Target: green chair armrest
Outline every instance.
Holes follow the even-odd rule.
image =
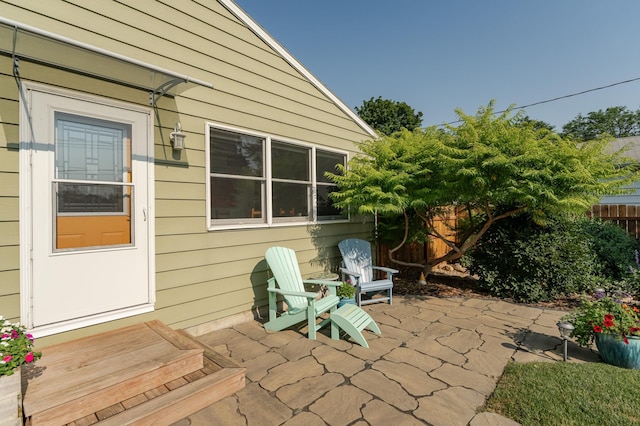
[[[283,290],[276,288],[270,288],[266,289],[270,292],[277,293],[277,294],[295,296],[304,297],[310,299],[315,299],[318,295],[318,293],[310,292],[300,292]]]
[[[310,279],[308,280],[303,280],[304,285],[305,284],[313,284],[330,286],[337,287],[341,285],[343,283],[340,281],[334,281],[322,280]]]

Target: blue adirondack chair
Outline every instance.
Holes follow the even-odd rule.
[[[295,252],[289,248],[281,247],[271,247],[266,251],[265,258],[274,277],[268,278],[269,316],[269,321],[264,325],[266,330],[277,331],[282,330],[302,322],[306,320],[308,325],[308,339],[316,340],[316,331],[331,322],[331,336],[334,340],[339,338],[339,332],[338,325],[326,318],[317,323],[318,317],[327,312],[335,312],[339,299],[336,293],[336,288],[341,282],[321,280],[302,280]],[[306,292],[304,284],[314,284],[327,285],[330,294],[319,299],[317,292]],[[282,295],[288,307],[287,311],[277,316],[277,295]]]
[[[371,243],[361,239],[352,238],[341,241],[338,245],[343,259],[343,266],[341,270],[344,279],[347,274],[356,288],[356,300],[359,307],[364,304],[388,301],[392,304],[393,274],[400,272],[395,269],[376,266],[372,265]],[[367,300],[362,300],[362,294],[370,292],[379,292],[382,291],[388,292],[386,297],[375,298]],[[378,270],[386,272],[386,279],[374,280],[374,270]]]

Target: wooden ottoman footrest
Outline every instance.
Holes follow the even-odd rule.
[[[338,332],[338,327],[344,331],[363,347],[368,348],[369,346],[361,332],[363,329],[368,328],[377,334],[381,334],[380,329],[373,319],[364,310],[357,306],[352,304],[345,304],[330,314],[332,333],[332,338],[337,338]]]

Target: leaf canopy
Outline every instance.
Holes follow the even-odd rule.
[[[474,224],[467,236],[476,236],[461,243],[475,242],[497,218],[528,211],[537,222],[544,223],[549,216],[568,213],[584,214],[602,195],[626,192],[623,187],[638,178],[636,170],[623,166],[630,161],[620,153],[607,153],[606,148],[610,140],[604,137],[583,143],[562,137],[546,128],[525,123],[519,115],[513,116],[510,110],[496,116],[493,101],[488,106],[480,108],[476,115],[466,115],[460,110],[455,111],[463,123],[456,127],[416,129],[359,143],[361,154],[351,159],[346,168],[341,168],[341,174],[326,174],[340,188],[331,195],[336,206],[363,214],[379,213],[385,215],[416,214],[427,219],[446,206],[465,206]]]

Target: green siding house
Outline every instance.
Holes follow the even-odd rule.
[[[367,237],[371,225],[344,219],[327,198],[333,187],[323,174],[356,154],[356,142],[376,137],[375,132],[334,95],[231,0],[48,1],[0,0],[0,316],[25,324],[46,345],[153,319],[197,334],[253,318],[267,302],[265,249],[278,244],[296,250],[303,274],[310,275],[335,267],[339,260],[336,243],[346,236]]]

